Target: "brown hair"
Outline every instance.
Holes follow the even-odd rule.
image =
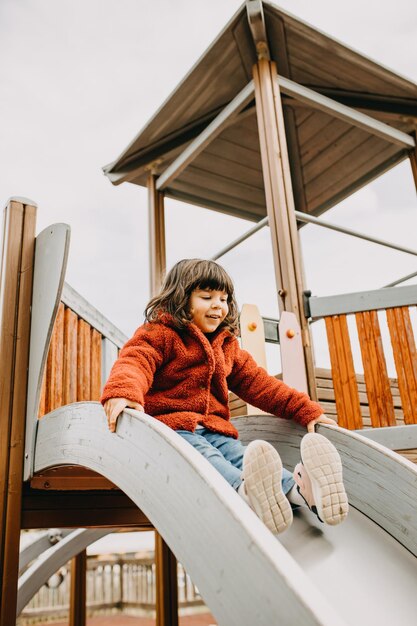
[[[234,287],[231,279],[225,270],[214,261],[197,259],[184,259],[175,264],[169,272],[166,277],[160,293],[151,299],[145,310],[145,317],[148,322],[156,322],[163,312],[170,314],[177,328],[183,329],[191,322],[192,317],[189,311],[189,300],[192,292],[197,289],[206,289],[223,291],[227,292],[229,312],[220,327],[229,329],[233,335],[238,333],[238,311],[234,293]]]

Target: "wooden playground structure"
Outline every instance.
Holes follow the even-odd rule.
[[[122,155],[104,170],[111,182],[147,185],[149,194],[151,292],[157,292],[165,272],[164,196],[245,218],[270,228],[280,315],[280,325],[265,321],[266,340],[280,342],[284,379],[309,392],[343,428],[354,431],[373,426],[359,434],[320,429],[338,445],[347,467],[347,482],[352,505],[376,522],[412,554],[417,555],[417,529],[413,495],[417,490],[416,468],[387,449],[398,450],[411,457],[417,446],[417,354],[409,310],[417,304],[417,286],[391,287],[366,293],[315,299],[305,291],[298,232],[302,222],[322,223],[318,216],[407,157],[417,187],[417,86],[264,1],[247,0],[200,60]],[[236,502],[244,523],[240,524],[225,502],[222,485],[179,446],[171,434],[129,410],[121,418],[117,438],[107,434],[103,411],[96,403],[109,370],[126,338],[64,282],[69,246],[69,227],[58,223],[36,236],[36,205],[22,198],[13,198],[4,209],[0,293],[0,564],[0,626],[15,625],[18,603],[20,530],[27,528],[80,528],[52,561],[54,566],[73,557],[70,626],[85,625],[85,547],[101,534],[120,528],[156,529],[157,625],[178,625],[177,556],[184,563],[220,624],[234,625],[250,614],[254,594],[274,599],[256,623],[270,625],[281,601],[282,624],[343,624],[327,605],[320,606],[308,581],[301,581],[307,604],[285,605],[281,599],[294,593],[292,574],[285,580],[280,566],[293,568],[279,546]],[[209,524],[216,528],[216,513],[230,528],[230,544],[242,560],[235,574],[256,562],[266,577],[250,590],[244,589],[237,609],[238,584],[229,579],[219,591],[214,580],[229,552],[213,551],[210,569],[196,562],[186,538],[176,537],[170,521],[199,514],[193,507],[193,489],[203,494]],[[291,464],[300,434],[284,427],[284,445],[274,419],[264,416],[253,420],[243,403],[231,397],[231,407],[244,442],[256,438],[263,428]],[[146,459],[157,437],[168,460],[173,459],[189,478],[188,503],[179,500],[180,469],[171,476],[172,494],[154,470],[129,467],[129,458]],[[396,472],[411,495],[404,502],[387,477],[383,497],[375,480],[375,493],[356,483],[361,468],[375,463],[384,478]],[[325,319],[332,369],[331,374],[315,368],[309,324],[315,319]],[[377,311],[385,311],[398,378],[388,377]],[[364,375],[355,374],[347,316],[355,317]],[[242,338],[258,335],[264,343],[264,324],[242,324]],[[119,482],[122,469],[115,459],[123,456],[126,449],[126,476]],[[45,560],[38,576],[52,575]],[[252,554],[247,554],[248,536],[254,541]],[[30,577],[20,587],[32,592]]]

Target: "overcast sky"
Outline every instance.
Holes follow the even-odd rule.
[[[119,155],[241,5],[238,0],[0,0],[0,134],[1,196],[3,204],[12,195],[28,196],[38,204],[38,231],[59,220],[71,224],[72,240],[67,281],[128,335],[141,321],[148,294],[147,202],[145,189],[127,184],[113,188],[100,169]],[[282,0],[281,7],[408,78],[417,81],[417,4],[414,0],[378,1]],[[301,231],[308,288],[318,295],[376,288],[417,269],[417,259],[309,225]],[[417,249],[417,203],[409,163],[405,162],[325,215],[327,219]],[[211,255],[250,227],[251,223],[167,200],[168,265],[183,257]],[[239,303],[257,301],[264,315],[277,316],[277,307],[268,229],[264,229],[222,260],[236,282]]]

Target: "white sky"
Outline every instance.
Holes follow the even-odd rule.
[[[38,232],[52,222],[68,222],[73,230],[67,281],[124,332],[129,335],[142,320],[142,312],[148,299],[147,202],[145,189],[127,184],[114,188],[102,173],[101,166],[114,161],[202,53],[242,3],[236,0],[2,0],[0,7],[0,136],[1,196],[3,204],[12,195],[27,196],[38,203]],[[283,0],[279,6],[416,82],[417,78],[417,4],[415,0],[377,1]],[[417,269],[417,259],[309,225],[301,231],[308,288],[318,295],[376,288]],[[416,249],[417,217],[415,191],[409,163],[405,162],[325,215],[327,219]],[[210,256],[253,224],[167,200],[168,265],[183,257]],[[224,258],[223,263],[235,280],[239,302],[257,302],[263,315],[277,316],[277,307],[268,229],[263,230]],[[318,361],[326,356],[317,350]]]

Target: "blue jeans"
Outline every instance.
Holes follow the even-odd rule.
[[[236,491],[242,482],[242,469],[243,457],[246,447],[237,439],[211,431],[206,428],[195,430],[195,433],[185,430],[177,430],[176,432],[187,441],[211,463]],[[291,489],[295,483],[291,473],[283,467],[282,482],[283,493],[287,494]]]

